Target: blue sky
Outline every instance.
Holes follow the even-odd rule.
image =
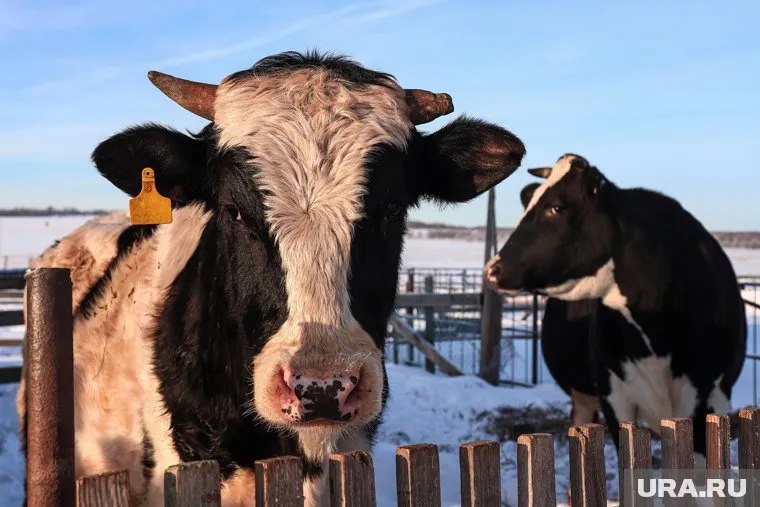
[[[528,148],[523,167],[549,164],[566,151],[582,154],[620,186],[644,186],[673,195],[711,229],[760,230],[760,169],[754,166],[760,144],[760,2],[465,2],[432,0],[351,2],[224,2],[153,1],[107,2],[0,1],[0,207],[25,205],[124,208],[128,201],[93,169],[88,156],[97,143],[127,125],[154,120],[182,129],[196,130],[204,123],[172,103],[151,86],[144,75],[150,68],[197,80],[216,82],[231,72],[247,67],[263,56],[282,51],[316,48],[348,54],[369,67],[393,73],[403,86],[450,92],[457,111],[502,124],[520,137]],[[484,198],[466,205],[442,209],[428,204],[413,213],[413,218],[461,224],[482,224],[485,218]],[[532,178],[522,171],[497,187],[498,225],[513,225],[521,214],[517,192]],[[423,128],[432,131],[451,119],[445,117]]]

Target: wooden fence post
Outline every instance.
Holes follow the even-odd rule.
[[[544,433],[522,435],[518,437],[518,507],[553,507],[557,504],[556,499],[556,494],[554,456],[554,442],[553,435]]]
[[[363,451],[356,451],[351,453],[333,454],[330,458],[329,466],[330,470],[330,485],[331,507],[374,507],[376,503],[376,497],[373,462],[370,453]]]
[[[398,448],[396,455],[396,468],[397,502],[398,507],[441,507],[439,458],[437,446],[430,444],[418,444]]]
[[[217,462],[208,460],[183,463],[171,466],[164,472],[164,507],[217,507],[221,506],[220,485],[220,470]]]
[[[501,501],[500,446],[498,442],[492,441],[478,441],[460,445],[459,455],[460,459],[460,479],[462,507],[486,507],[499,505]]]
[[[256,488],[255,486],[256,507],[303,507],[304,503],[303,492],[303,474],[302,459],[289,456],[262,460],[255,462]]]
[[[724,470],[730,468],[730,419],[729,415],[708,414],[706,418],[706,465],[708,469],[715,470]]]
[[[501,367],[501,327],[503,302],[502,297],[490,288],[483,277],[482,289],[483,299],[481,314],[481,348],[480,355],[479,376],[493,385],[498,385]],[[489,193],[485,245],[485,256],[484,265],[498,251],[495,217],[495,190],[491,189]]]
[[[98,475],[82,477],[76,481],[76,487],[77,507],[129,507],[129,476],[127,470],[122,471],[106,473]]]
[[[756,470],[760,469],[760,409],[756,408],[746,408],[739,411],[739,469],[745,469]],[[753,505],[757,504],[760,497],[760,487],[751,480],[750,485],[749,497],[746,502],[746,505]]]
[[[754,408],[746,408],[739,411],[739,469],[760,469],[760,409]]]
[[[435,343],[435,311],[434,307],[427,306],[429,307],[424,307],[425,327],[424,338],[432,345]],[[427,275],[424,279],[424,289],[425,293],[434,293],[434,280],[432,275]],[[426,358],[425,361],[425,370],[431,373],[435,373],[435,364],[430,359]]]
[[[73,360],[72,286],[68,269],[50,268],[33,269],[26,277],[27,293],[27,317],[24,368],[26,379],[27,504],[30,507],[70,506],[75,504]]]
[[[662,458],[662,470],[689,469],[694,469],[693,440],[693,427],[691,419],[685,418],[671,418],[661,420]]]
[[[651,444],[651,437],[649,432],[646,428],[638,427],[635,423],[629,422],[624,422],[620,424],[619,433],[619,443],[620,441],[618,462],[619,466],[619,497],[622,505],[625,490],[634,491],[632,482],[626,485],[625,478],[625,470],[648,470],[652,468]],[[654,504],[650,498],[638,500],[635,504],[636,507]]]
[[[413,293],[415,290],[415,273],[413,268],[409,268],[407,273],[406,293]],[[414,347],[410,342],[407,347],[407,364],[413,364],[414,360]],[[414,307],[407,307],[406,312],[407,316],[412,317],[414,313]],[[413,321],[409,321],[412,328],[413,328]]]
[[[532,302],[532,329],[531,333],[532,345],[532,384],[537,385],[539,381],[538,376],[538,368],[539,362],[538,358],[539,352],[538,314],[539,302],[538,295],[533,293]]]
[[[597,424],[587,424],[582,426],[569,428],[570,442],[570,468],[571,490],[571,504],[575,507],[606,507],[606,472],[604,454],[604,426]]]

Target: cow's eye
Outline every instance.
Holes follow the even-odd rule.
[[[234,205],[230,204],[226,205],[225,206],[225,210],[229,217],[234,220],[237,221],[241,221],[242,218],[238,208]]]
[[[553,204],[548,210],[548,214],[552,216],[554,216],[558,215],[564,211],[564,207],[560,204]]]

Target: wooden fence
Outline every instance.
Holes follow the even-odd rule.
[[[570,499],[573,506],[598,507],[607,505],[604,427],[596,423],[569,429],[570,455]],[[518,471],[518,507],[546,507],[557,505],[555,477],[554,436],[546,433],[521,435],[518,439],[517,465]],[[438,448],[430,443],[398,447],[396,454],[396,505],[406,507],[439,507],[441,503]],[[459,445],[461,506],[493,507],[501,505],[501,488],[500,443],[493,441],[479,441]],[[331,455],[329,463],[330,477],[330,505],[334,507],[371,507],[376,505],[375,475],[371,454],[361,451]],[[219,466],[213,460],[172,465],[164,474],[164,506],[220,506],[221,502]],[[260,507],[299,507],[303,505],[301,459],[296,457],[280,457],[255,462],[255,488],[250,493],[250,505]],[[78,479],[76,483],[77,506],[81,507],[128,506],[128,478],[125,470],[110,473]],[[663,469],[689,469],[694,467],[692,448],[692,421],[688,419],[664,419],[661,424]],[[621,495],[624,487],[624,469],[652,469],[650,431],[631,423],[621,423],[620,428],[619,475]],[[745,409],[739,412],[739,467],[743,469],[760,469],[760,409]],[[707,469],[727,469],[730,463],[730,416],[712,414],[707,416]]]

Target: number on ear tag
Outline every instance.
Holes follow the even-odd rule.
[[[153,168],[145,168],[142,172],[142,188],[140,193],[129,201],[130,215],[130,220],[133,225],[144,225],[167,224],[172,222],[172,213],[171,200],[159,194],[155,184],[155,176]]]

